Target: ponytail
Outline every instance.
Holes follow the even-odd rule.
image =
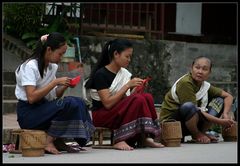
[[[57,32],[52,32],[54,33],[44,35],[40,37],[36,44],[36,48],[33,50],[33,54],[25,61],[28,61],[32,59],[36,59],[38,63],[38,69],[41,76],[43,78],[45,63],[45,54],[47,47],[50,47],[52,51],[53,51],[59,48],[65,44],[66,42],[66,41],[63,35]],[[20,69],[21,65],[20,65],[17,71],[17,73]]]
[[[88,89],[92,88],[93,84],[93,78],[98,69],[99,69],[107,65],[112,61],[114,56],[114,52],[117,51],[119,53],[120,53],[126,49],[128,48],[132,48],[132,44],[127,40],[121,39],[116,39],[114,40],[108,41],[104,46],[102,52],[101,56],[100,56],[96,65],[93,69],[86,83],[85,87]]]

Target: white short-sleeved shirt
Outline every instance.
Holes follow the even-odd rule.
[[[35,88],[40,88],[45,86],[50,83],[50,82],[56,78],[56,74],[58,67],[58,65],[57,64],[49,63],[47,70],[44,70],[43,78],[41,78],[40,73],[38,69],[38,64],[37,60],[33,59],[23,63],[20,67],[20,69],[18,72],[18,67],[15,72],[16,80],[16,85],[15,94],[17,99],[27,101],[27,99],[25,87],[27,85],[32,85],[37,87]],[[56,88],[58,87],[54,87],[45,97],[46,99],[50,101],[56,98]]]

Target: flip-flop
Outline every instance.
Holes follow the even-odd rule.
[[[76,153],[80,152],[80,149],[79,148],[75,148],[67,145],[66,151],[69,153]]]
[[[220,141],[213,139],[212,138],[210,143],[218,143]]]
[[[211,143],[218,143],[218,139],[214,136],[207,134],[208,138],[209,136],[210,142]]]
[[[69,153],[76,153],[80,152],[80,149],[75,147],[72,147],[68,145],[66,145],[64,141],[60,139],[58,139],[54,141],[54,144],[56,148],[60,151],[67,151]]]

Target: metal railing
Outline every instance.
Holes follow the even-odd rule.
[[[164,4],[156,3],[113,3],[92,3],[90,4],[81,4],[82,19],[81,28],[81,33],[83,34],[91,30],[96,31],[100,31],[106,33],[112,32],[117,33],[125,33],[140,34],[146,37],[150,38],[163,39],[164,37]]]
[[[89,32],[102,32],[105,34],[109,33],[132,34],[141,35],[147,38],[164,39],[164,17],[165,9],[163,3],[46,3],[46,9],[44,17],[43,22],[47,24],[53,22],[56,16],[61,16],[67,19],[68,23],[77,24],[78,30],[78,35],[89,34]]]

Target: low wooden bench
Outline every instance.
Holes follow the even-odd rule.
[[[44,147],[46,144],[46,136],[44,131],[40,130],[21,129],[20,129],[12,129],[10,132],[10,140],[12,144],[15,144],[15,148],[8,153],[15,153],[27,155],[29,154],[26,154],[26,146],[27,144],[27,149],[40,149]],[[32,145],[37,146],[33,148],[32,147]],[[30,153],[29,155],[31,155]]]
[[[10,140],[12,144],[15,144],[15,149],[9,152],[10,153],[15,153],[19,154],[17,153],[22,153],[21,146],[21,139],[20,134],[25,130],[23,129],[12,129],[10,132]]]
[[[113,148],[112,144],[113,146],[113,131],[111,129],[102,127],[96,127],[96,129],[92,137],[92,141],[93,143],[92,148],[105,149],[111,149]],[[104,145],[104,134],[105,134],[108,133],[110,134],[110,143],[106,144],[106,142]],[[99,143],[97,144],[96,145],[96,140]]]

